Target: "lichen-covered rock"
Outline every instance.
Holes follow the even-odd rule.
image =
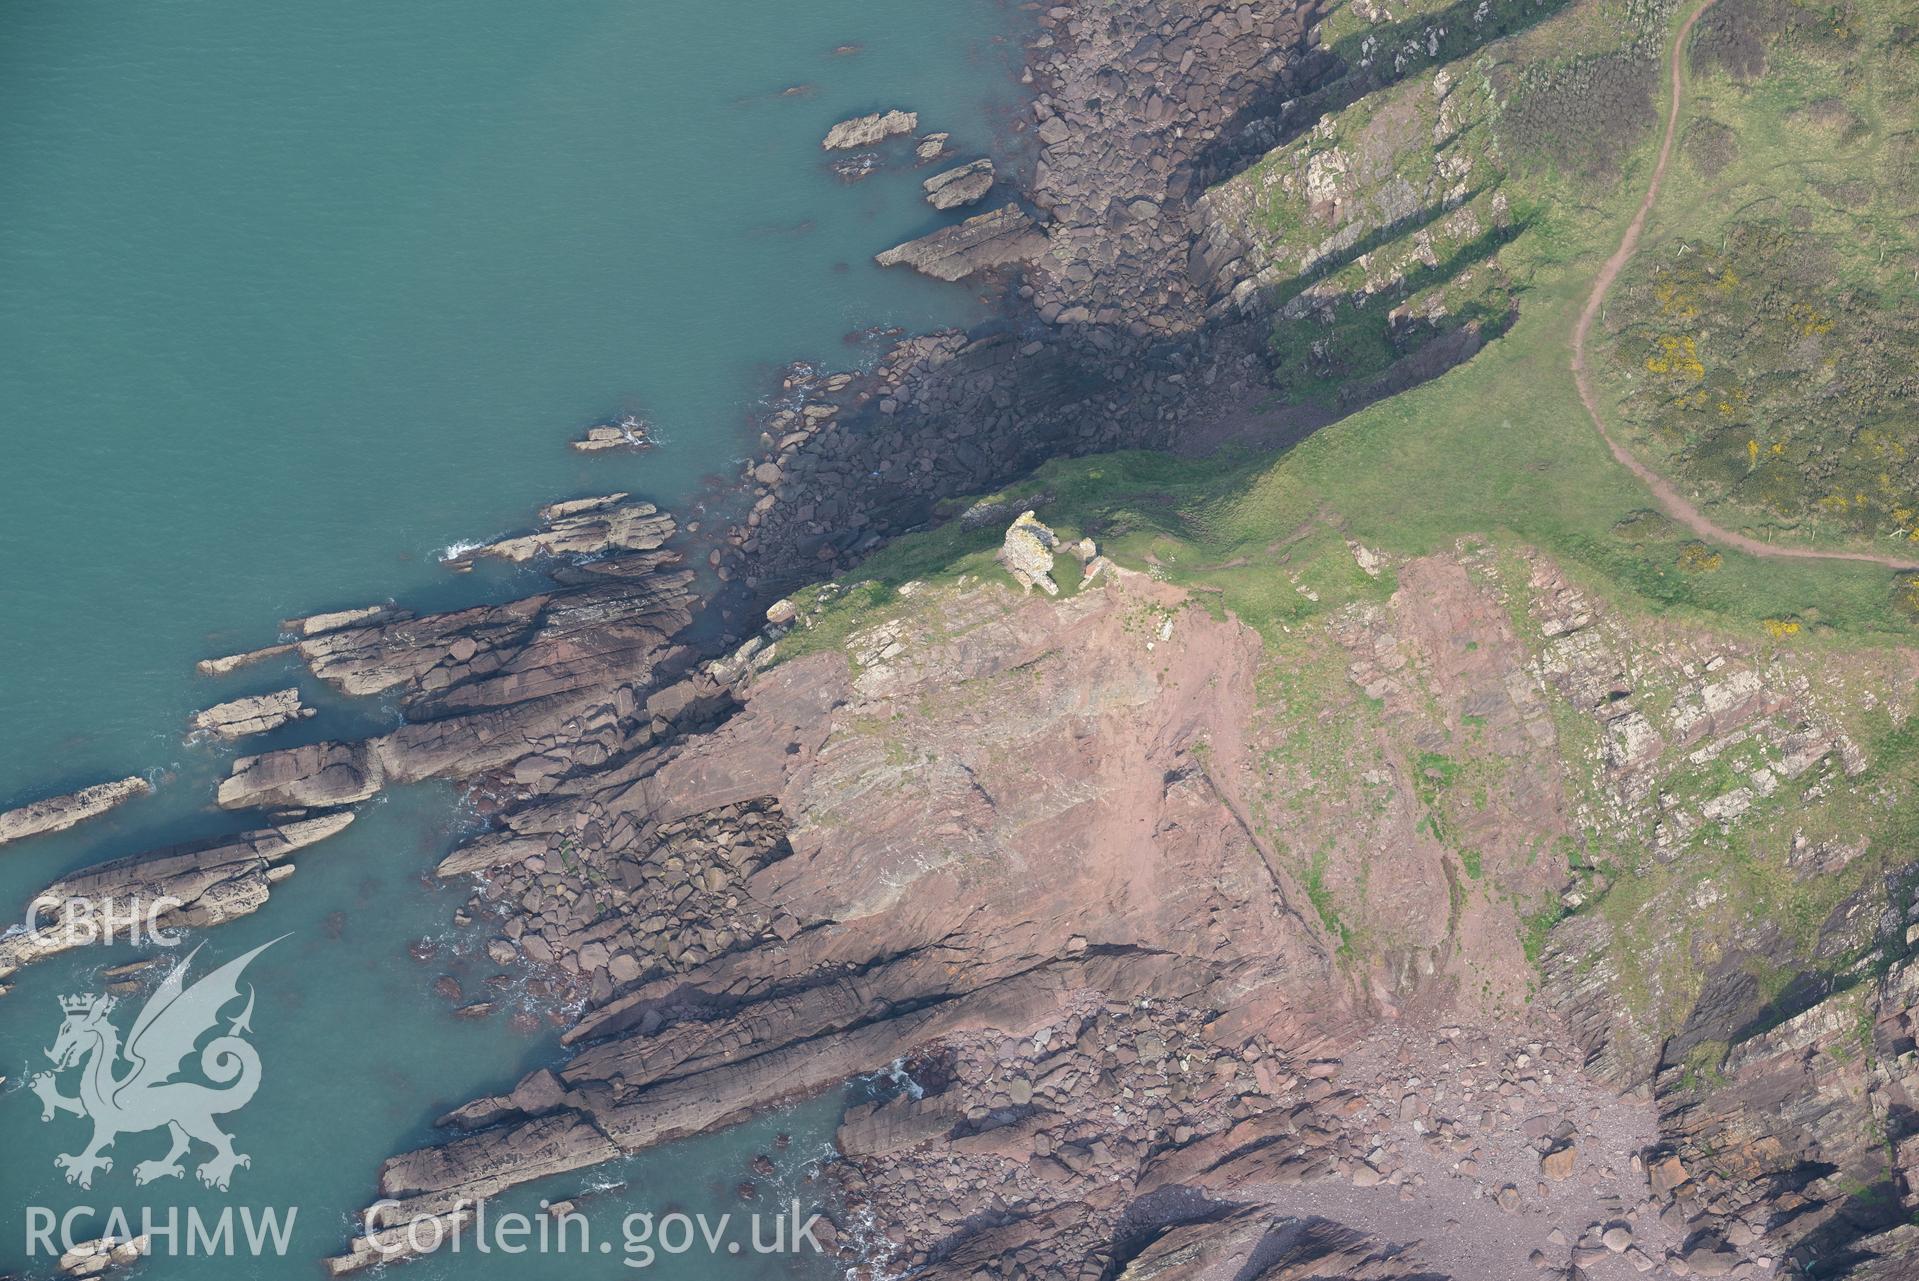
[[[1023,513],[1008,527],[997,559],[1027,592],[1037,586],[1049,596],[1058,595],[1058,586],[1051,576],[1055,552],[1060,546],[1057,536],[1029,510]]]

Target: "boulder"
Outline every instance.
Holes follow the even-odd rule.
[[[983,158],[939,173],[925,180],[922,184],[928,203],[942,211],[974,204],[983,198],[993,186],[995,172],[992,160]]]
[[[849,119],[834,125],[823,140],[822,147],[827,150],[854,149],[871,146],[889,137],[914,132],[918,126],[918,115],[913,112],[891,110],[886,112]]]
[[[1689,1174],[1678,1156],[1669,1154],[1652,1162],[1647,1170],[1649,1185],[1656,1196],[1665,1197],[1689,1181]]]
[[[270,731],[302,718],[314,716],[316,710],[303,706],[298,688],[290,687],[264,694],[245,697],[217,704],[194,715],[190,723],[193,731],[229,740]]]
[[[1051,575],[1055,550],[1059,545],[1059,540],[1052,530],[1037,519],[1035,513],[1029,510],[1015,520],[1005,534],[998,559],[1012,577],[1029,593],[1036,586],[1050,596],[1058,594],[1058,587]]]

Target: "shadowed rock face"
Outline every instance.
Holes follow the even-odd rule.
[[[1248,1281],[1319,1281],[1326,1278],[1344,1278],[1350,1281],[1444,1281],[1441,1275],[1419,1267],[1415,1251],[1382,1242],[1342,1224],[1318,1217],[1296,1218],[1241,1210],[1216,1218],[1169,1228],[1146,1245],[1119,1274],[1121,1281],[1192,1281],[1226,1275]],[[966,1275],[949,1269],[945,1275]]]

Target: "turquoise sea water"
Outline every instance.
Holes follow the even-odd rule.
[[[268,0],[139,4],[14,0],[0,15],[0,806],[130,772],[160,781],[156,795],[73,833],[0,849],[0,911],[66,868],[236,826],[209,806],[226,755],[180,741],[192,709],[298,678],[288,667],[261,666],[219,683],[194,676],[194,659],[272,642],[281,617],[390,599],[431,607],[513,590],[510,580],[446,576],[437,550],[525,526],[543,501],[622,488],[680,506],[754,447],[748,418],[789,359],[843,368],[871,354],[843,336],[878,325],[921,329],[980,317],[968,291],[872,267],[871,253],[950,219],[925,207],[908,158],[853,186],[827,172],[817,139],[839,117],[900,105],[953,136],[957,159],[982,154],[1017,98],[1013,11],[994,0],[669,5],[638,0],[307,5]],[[554,1052],[552,1037],[452,1019],[405,944],[443,932],[464,893],[420,884],[458,819],[449,790],[420,787],[385,798],[348,833],[301,854],[298,873],[259,915],[205,936],[212,961],[291,932],[255,964],[266,1086],[232,1126],[255,1161],[227,1199],[178,1187],[137,1195],[126,1172],[161,1136],[123,1139],[123,1161],[88,1194],[65,1186],[50,1161],[83,1138],[72,1117],[45,1126],[23,1084],[60,1023],[56,994],[87,989],[109,954],[95,950],[27,971],[0,1005],[0,1269],[23,1266],[20,1206],[246,1203],[301,1206],[293,1257],[278,1266],[154,1260],[148,1276],[314,1276],[311,1259],[336,1249],[383,1156],[423,1139],[438,1110],[513,1079]],[[629,1199],[739,1210],[731,1191],[768,1135],[754,1132],[689,1145],[641,1162]],[[565,445],[589,424],[626,411],[646,414],[668,443],[650,454],[578,456]],[[475,1261],[413,1264],[407,1275],[627,1275],[616,1263]],[[249,751],[378,724],[379,707],[346,707],[302,681],[326,716],[245,746]],[[828,1120],[816,1109],[784,1123],[796,1136],[786,1168],[817,1148]],[[682,1276],[754,1276],[752,1259],[678,1264]]]

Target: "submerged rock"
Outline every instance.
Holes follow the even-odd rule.
[[[269,693],[241,698],[217,704],[195,714],[190,723],[194,731],[230,740],[277,729],[295,720],[315,715],[315,709],[304,707],[297,687],[290,687]]]
[[[894,110],[846,120],[834,125],[822,141],[822,147],[827,150],[854,149],[872,146],[891,136],[911,133],[918,128],[918,113]]]
[[[322,613],[281,621],[282,632],[305,636],[312,636],[367,622],[389,612],[393,607],[384,604]],[[283,647],[273,647],[277,651]]]
[[[294,647],[291,642],[272,645],[249,651],[214,658],[199,660],[195,666],[200,675],[211,677],[225,676],[242,667],[291,653]]]
[[[151,792],[152,786],[142,777],[132,776],[119,780],[98,784],[67,794],[48,798],[0,813],[0,845],[32,836],[59,832],[104,813],[131,799]]]
[[[928,203],[942,211],[974,204],[984,197],[992,187],[995,175],[994,165],[990,159],[983,158],[942,172],[927,179],[922,184]]]
[[[573,441],[571,447],[578,452],[594,452],[623,449],[637,452],[653,448],[656,443],[652,436],[650,427],[644,420],[629,414],[612,423],[603,423],[590,427],[582,437]]]
[[[840,158],[832,161],[829,167],[843,181],[850,183],[859,181],[879,171],[884,166],[881,157],[875,152],[861,152],[853,155]]]
[[[1031,217],[1017,206],[1010,204],[884,251],[874,259],[882,266],[906,265],[941,280],[955,281],[982,270],[1037,257],[1047,246],[1047,237]]]

